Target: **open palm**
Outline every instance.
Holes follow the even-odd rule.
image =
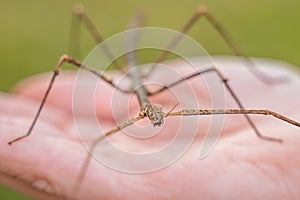
[[[283,143],[270,142],[259,139],[247,123],[242,115],[226,116],[221,138],[211,153],[203,159],[199,159],[200,149],[204,139],[207,119],[200,116],[201,125],[193,142],[180,158],[170,165],[162,169],[147,173],[134,174],[121,172],[104,165],[95,160],[91,161],[83,181],[80,185],[80,189],[74,198],[72,189],[80,171],[87,152],[78,138],[72,112],[72,99],[73,83],[76,74],[72,72],[65,72],[59,77],[43,111],[31,136],[10,146],[6,144],[11,140],[25,133],[31,123],[51,74],[40,75],[27,79],[17,86],[13,94],[2,93],[0,97],[0,130],[1,134],[0,157],[2,161],[0,165],[1,174],[0,179],[3,183],[41,199],[62,199],[69,197],[77,199],[209,199],[297,199],[300,195],[300,160],[298,156],[300,141],[300,128],[291,125],[271,117],[251,116],[262,133],[266,135],[283,139]],[[232,86],[247,109],[267,109],[276,111],[299,122],[300,116],[298,110],[300,103],[297,93],[300,89],[300,81],[299,77],[286,69],[270,66],[279,66],[286,67],[284,63],[261,60],[257,63],[272,76],[282,74],[288,77],[289,82],[276,85],[264,85],[249,73],[238,59],[230,58],[215,58],[222,72],[228,77]],[[150,148],[167,140],[176,132],[176,126],[168,126],[164,132],[165,136],[154,139],[150,142],[144,141],[138,144],[124,134],[116,133],[111,140],[125,147],[136,145],[141,148]],[[107,129],[114,127],[114,121],[111,114],[111,108],[107,107],[112,100],[113,89],[109,86],[104,86],[100,91],[103,95],[96,100],[102,104],[97,105],[96,110],[101,112],[102,126]],[[195,79],[192,83],[197,89],[199,101],[210,101],[207,92],[202,91],[199,83],[200,79]],[[155,97],[161,105],[172,107],[175,103],[169,103],[168,94]],[[82,126],[89,126],[89,117],[82,108],[81,120]],[[235,104],[228,95],[227,108],[236,108]],[[109,157],[110,152],[104,144],[100,143],[97,148],[103,148]],[[138,112],[139,106],[136,102],[130,109]],[[171,116],[166,119],[169,124],[176,123]],[[124,159],[126,165],[133,161]],[[158,73],[163,77],[169,74]],[[122,104],[122,99],[117,100]],[[178,65],[176,69],[181,70]]]

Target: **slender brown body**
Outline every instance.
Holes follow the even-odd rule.
[[[270,115],[300,128],[300,123],[272,111],[266,110],[255,110],[245,109],[241,102],[221,72],[214,66],[205,70],[196,72],[172,83],[164,86],[153,92],[149,92],[143,83],[143,75],[137,65],[134,51],[130,51],[126,56],[127,63],[123,69],[120,63],[114,60],[113,63],[117,68],[128,75],[132,82],[132,90],[125,90],[120,88],[108,77],[94,70],[90,66],[86,66],[77,60],[64,54],[59,60],[39,108],[26,134],[9,142],[10,145],[29,136],[35,125],[44,106],[49,93],[64,63],[69,63],[75,66],[86,70],[92,73],[116,89],[124,93],[134,93],[138,100],[140,107],[140,113],[135,117],[127,120],[98,137],[91,145],[89,150],[92,154],[96,145],[106,137],[118,132],[123,129],[146,117],[150,120],[153,126],[160,126],[164,123],[164,119],[169,116],[211,115],[236,114],[240,114],[244,116],[258,137],[270,141],[281,142],[281,138],[275,138],[262,135],[251,120],[248,114],[257,115]],[[148,97],[157,94],[186,80],[198,77],[206,73],[215,73],[224,84],[229,93],[240,109],[208,110],[199,110],[189,109],[173,112],[174,107],[167,113],[163,112],[163,108],[157,105],[152,104]],[[185,33],[191,28],[200,17],[204,17],[213,25],[224,40],[235,54],[242,57],[247,61],[246,65],[257,78],[267,83],[277,83],[276,79],[272,79],[262,72],[257,69],[251,59],[243,53],[236,43],[232,39],[222,25],[203,7],[200,7],[182,28],[180,32]],[[96,29],[92,22],[86,14],[83,8],[77,6],[75,14],[83,22],[94,37],[97,42],[103,42],[103,38]],[[91,154],[88,154],[78,177],[78,181],[73,191],[77,191],[80,183],[83,179],[91,158]],[[134,50],[135,45],[135,41],[137,37],[135,34],[128,34],[128,39],[126,44],[128,50]],[[141,26],[143,22],[143,18],[139,16],[133,18],[129,25],[129,28],[137,28]],[[182,37],[179,36],[174,38],[167,48],[169,50],[175,47]],[[155,63],[163,62],[167,58],[169,51],[163,51]],[[115,58],[108,46],[104,45],[103,46],[108,58]],[[152,67],[154,70],[155,64]]]

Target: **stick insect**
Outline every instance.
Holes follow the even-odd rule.
[[[143,84],[143,78],[146,77],[155,70],[156,64],[165,61],[169,55],[169,51],[163,51],[151,67],[148,74],[142,74],[139,68],[134,68],[136,64],[135,53],[131,52],[126,55],[126,68],[115,59],[113,63],[120,71],[127,73],[132,81],[132,86],[133,90],[125,90],[117,86],[113,80],[88,66],[73,58],[64,54],[59,60],[39,108],[26,134],[14,139],[7,144],[11,145],[16,142],[24,139],[30,136],[45,104],[54,83],[62,68],[64,63],[69,63],[81,69],[87,70],[121,92],[128,94],[132,93],[136,95],[140,107],[140,111],[138,115],[125,121],[97,138],[92,144],[89,151],[93,152],[95,148],[103,139],[120,131],[132,125],[136,122],[147,117],[153,126],[162,126],[166,117],[180,116],[221,115],[234,115],[238,114],[243,116],[247,121],[257,136],[261,139],[273,142],[282,142],[281,138],[275,138],[263,135],[258,129],[252,120],[249,115],[267,115],[272,116],[295,126],[300,127],[300,123],[275,112],[268,110],[263,110],[245,109],[245,108],[223,74],[214,66],[208,69],[191,74],[182,79],[173,82],[154,91],[149,91]],[[187,109],[176,111],[176,104],[169,111],[165,112],[162,107],[151,103],[149,97],[157,95],[168,89],[177,85],[186,80],[193,79],[202,75],[211,73],[215,73],[223,83],[228,92],[236,103],[239,109],[230,109],[206,110]],[[245,64],[251,73],[259,79],[267,84],[276,84],[283,79],[272,78],[265,74],[256,67],[254,62],[248,57],[234,41],[221,24],[205,7],[200,7],[181,29],[179,33],[186,34],[200,18],[206,18],[217,31],[236,56],[240,56],[245,60]],[[75,16],[77,16],[95,39],[97,43],[102,43],[104,39],[86,13],[81,5],[77,5],[74,10]],[[80,183],[84,178],[85,173],[91,160],[90,154],[88,154],[84,162],[80,173],[76,182]],[[138,28],[142,26],[142,21],[140,17],[134,17],[129,25],[129,29]],[[174,38],[167,48],[172,50],[182,38],[179,36]],[[128,48],[135,43],[136,35],[130,35],[127,42]],[[107,57],[114,58],[109,46],[103,45]],[[79,184],[76,184],[74,191],[77,191]]]

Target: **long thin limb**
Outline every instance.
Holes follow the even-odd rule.
[[[101,43],[101,46],[108,59],[111,60],[113,65],[118,69],[124,72],[123,66],[117,61],[111,50],[106,44],[104,41],[104,38],[97,29],[97,28],[87,14],[84,9],[83,5],[79,4],[76,4],[74,7],[73,12],[74,14],[86,28],[88,31],[90,33],[97,43]],[[79,38],[76,40],[79,41]]]
[[[217,31],[236,56],[240,56],[244,58],[246,62],[246,66],[248,69],[252,74],[263,82],[267,84],[274,84],[283,82],[287,81],[286,77],[277,77],[275,78],[270,76],[257,68],[256,64],[253,61],[253,60],[248,57],[234,40],[225,28],[206,8],[202,7],[201,12],[203,15]]]
[[[137,66],[136,51],[135,52],[136,47],[136,43],[139,36],[139,31],[140,30],[136,29],[135,30],[126,32],[126,36],[125,47],[128,52],[125,56],[128,68],[130,69],[128,72],[128,76],[131,78],[132,82],[133,92],[137,95],[140,106],[143,107],[145,104],[149,104],[150,102],[148,98],[146,89],[141,79],[140,67],[135,67]],[[132,29],[141,27],[145,20],[145,16],[138,13],[138,15],[133,16],[128,26],[129,29]]]
[[[276,77],[278,78],[271,77],[267,74],[257,68],[255,64],[242,50],[233,39],[231,36],[221,23],[218,21],[216,19],[205,7],[200,7],[196,12],[187,22],[179,32],[183,34],[187,33],[200,18],[203,17],[209,21],[210,23],[216,30],[220,35],[225,42],[236,56],[240,56],[244,58],[246,62],[246,65],[248,69],[252,74],[263,82],[267,84],[271,84],[284,82],[286,81],[285,77]],[[144,76],[148,76],[151,73],[153,73],[153,70],[157,63],[164,61],[174,48],[181,39],[182,35],[181,34],[179,35],[173,39],[167,47],[167,51],[163,51],[156,61],[149,70]]]
[[[296,121],[286,117],[278,113],[268,110],[257,110],[237,109],[230,109],[224,110],[220,109],[216,110],[199,110],[189,109],[185,109],[183,110],[169,113],[168,116],[182,116],[201,115],[210,115],[229,114],[242,114],[246,116],[249,114],[258,115],[267,115],[272,116],[286,122],[295,126],[300,127],[300,123]],[[259,135],[257,135],[263,139],[266,139],[278,142],[282,142],[282,140],[278,138],[270,138],[265,136]]]
[[[138,30],[133,30],[126,33],[125,47],[128,52],[125,56],[127,65],[131,69],[136,67],[137,64],[136,53],[135,51],[137,47],[136,46],[137,41],[139,36],[138,34]],[[145,16],[141,13],[137,13],[137,14],[133,16],[129,22],[128,27],[129,31],[131,29],[141,28],[145,21]]]
[[[45,103],[49,93],[52,87],[56,77],[59,73],[60,72],[56,69],[54,72],[53,76],[52,77],[49,85],[44,96],[39,108],[38,107],[38,111],[34,118],[34,119],[31,125],[26,134],[13,140],[7,143],[10,145],[13,143],[18,141],[30,135],[33,129],[33,128],[36,123],[38,118]]]
[[[223,76],[221,72],[214,66],[210,68],[205,70],[194,73],[170,84],[159,89],[153,92],[148,94],[148,96],[154,95],[159,93],[182,82],[186,80],[191,79],[205,73],[212,72],[216,73],[222,81],[232,97],[239,107],[240,109],[244,109],[244,107],[239,99],[233,90],[228,83],[227,79]],[[276,141],[279,139],[265,136],[262,135],[249,116],[245,113],[244,115],[247,121],[254,131],[258,137],[259,137],[266,140]]]
[[[79,190],[81,184],[83,180],[88,167],[92,157],[93,151],[94,153],[95,148],[99,143],[101,141],[105,138],[113,134],[118,132],[123,129],[133,124],[143,118],[145,117],[140,115],[138,117],[132,118],[124,122],[118,126],[114,128],[102,135],[93,142],[86,157],[79,174],[78,175],[77,179],[72,191],[72,194],[76,196],[76,194]]]
[[[160,93],[164,91],[181,83],[184,81],[194,78],[202,74],[208,73],[209,72],[216,71],[216,69],[217,68],[214,67],[201,71],[196,72],[184,77],[185,78],[180,79],[162,87],[152,92],[151,91],[147,91],[148,96],[152,96]]]
[[[81,49],[80,45],[81,31],[81,20],[78,20],[78,17],[73,14],[72,16],[70,29],[69,46],[69,51],[68,51],[70,55],[71,56],[80,60],[81,60]]]
[[[59,61],[55,69],[52,77],[48,87],[43,98],[43,99],[31,125],[26,134],[13,140],[8,143],[10,145],[24,138],[28,137],[31,133],[44,106],[48,96],[57,76],[58,76],[60,71],[61,71],[63,64],[64,63],[69,63],[75,66],[86,70],[89,71],[97,76],[109,84],[114,87],[118,90],[125,93],[129,93],[131,91],[122,90],[124,89],[120,88],[114,84],[112,80],[100,73],[87,66],[83,65],[78,61],[74,60],[76,59],[71,58],[66,55],[63,55],[59,60]]]
[[[154,63],[158,63],[163,61],[166,60],[167,56],[171,53],[171,50],[175,48],[178,43],[181,39],[183,35],[184,34],[188,32],[198,20],[201,17],[202,13],[198,11],[186,22],[179,32],[181,33],[170,42],[166,49],[168,50],[164,51],[163,51]]]
[[[147,72],[143,74],[143,77],[146,77],[153,73],[154,70],[158,63],[162,62],[166,60],[168,56],[182,38],[183,34],[187,33],[191,28],[197,21],[201,16],[202,14],[201,12],[197,11],[184,25],[179,32],[182,33],[177,35],[179,36],[174,37],[165,49],[158,57],[153,63],[150,67],[150,68]]]

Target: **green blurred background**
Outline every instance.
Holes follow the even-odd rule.
[[[146,25],[164,27],[178,30],[195,11],[199,5],[206,5],[209,9],[225,26],[248,55],[281,59],[300,66],[300,58],[299,54],[300,46],[300,1],[294,0],[200,0],[186,0],[182,1],[168,0],[106,0],[90,0],[81,2],[104,36],[108,37],[115,33],[125,30],[128,20],[136,10],[143,10],[150,16]],[[1,30],[0,45],[0,91],[8,91],[21,79],[36,73],[53,70],[58,59],[62,54],[69,53],[71,14],[72,6],[79,1],[68,0],[60,1],[56,0],[48,1],[29,0],[25,1],[9,0],[0,0],[0,24]],[[201,20],[188,34],[198,41],[212,54],[232,54],[229,49],[220,38],[216,32],[207,22]],[[0,200],[16,199],[21,200],[32,198],[25,197],[4,187],[0,187]],[[86,31],[82,31],[82,56],[89,52],[94,46],[93,40]]]

